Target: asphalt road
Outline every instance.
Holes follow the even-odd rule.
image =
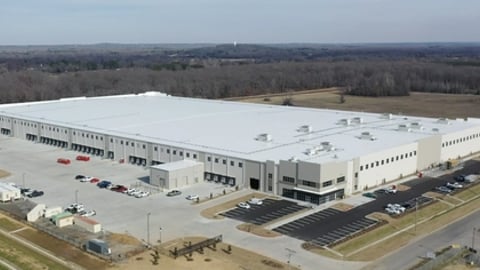
[[[399,269],[407,269],[419,262],[419,258],[426,255],[427,252],[432,251],[439,250],[447,246],[454,244],[458,244],[464,246],[472,246],[473,231],[475,227],[477,231],[474,241],[475,248],[480,248],[480,232],[478,232],[478,228],[480,228],[480,211],[477,210],[476,212],[445,227],[425,237],[411,243],[397,251],[375,261],[361,270],[376,270]]]

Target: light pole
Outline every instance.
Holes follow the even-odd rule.
[[[75,203],[78,203],[78,190],[75,190]]]
[[[149,213],[151,212],[147,213],[147,245],[150,246],[150,217],[151,213]]]
[[[162,228],[160,225],[159,230],[159,243],[162,243]]]

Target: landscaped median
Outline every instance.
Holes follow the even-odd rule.
[[[421,235],[426,235],[462,217],[470,214],[478,209],[478,204],[480,201],[480,196],[471,197],[464,194],[471,194],[477,191],[468,189],[452,197],[471,198],[461,203],[454,204],[437,201],[437,202],[397,218],[392,218],[386,215],[377,213],[372,216],[386,220],[387,224],[350,240],[335,246],[330,249],[314,248],[309,249],[313,252],[329,257],[346,260],[361,261],[370,261],[382,256],[399,248],[407,244],[412,240]],[[476,186],[471,189],[480,189],[480,186]]]

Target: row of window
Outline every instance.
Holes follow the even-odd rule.
[[[227,160],[226,159],[222,159],[222,164],[225,165],[227,164]],[[238,162],[238,167],[242,168],[243,167],[243,163],[242,162]],[[235,166],[235,163],[232,159],[230,162],[230,166]],[[208,156],[207,159],[208,162],[211,162],[212,161],[212,157]],[[214,158],[214,162],[216,163],[219,163],[219,158]]]
[[[310,187],[317,188],[318,188],[320,184],[316,182],[299,179],[299,184]],[[294,184],[295,182],[295,178],[287,176],[283,176],[282,178],[283,182]],[[334,184],[335,179],[333,179],[321,183],[322,188],[323,187],[327,187],[330,186]],[[344,176],[336,178],[336,182],[337,184],[345,181],[345,177]]]
[[[475,134],[471,135],[461,138],[457,138],[459,139],[452,140],[442,143],[442,148],[445,147],[453,145],[458,143],[465,142],[470,140],[479,138],[480,137],[480,133]]]
[[[82,137],[90,138],[92,139],[99,140],[103,141],[103,136],[101,136],[85,133],[82,132],[81,134],[79,131],[78,135]],[[76,134],[76,133],[74,130],[73,133],[74,137]]]
[[[367,170],[370,168],[372,168],[380,166],[386,164],[392,163],[395,161],[403,160],[404,159],[415,156],[417,155],[416,151],[414,151],[407,153],[399,155],[398,155],[395,157],[387,158],[383,160],[374,162],[369,163],[371,164],[361,165],[360,167],[360,171]]]

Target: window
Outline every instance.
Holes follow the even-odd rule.
[[[230,166],[234,166],[234,161],[230,161]]]
[[[293,177],[283,176],[283,182],[291,183],[295,183],[295,179]]]
[[[360,171],[363,171],[363,166],[360,166]]]
[[[224,160],[222,162],[225,166],[227,162],[226,163],[226,159],[222,159]]]
[[[120,144],[123,145],[123,140],[122,141],[121,139]],[[82,135],[83,135],[83,134],[82,133]]]
[[[365,166],[366,171],[369,167],[369,165],[367,163]]]
[[[392,163],[394,161],[394,157],[392,157],[391,160]]]
[[[113,139],[111,137],[110,142],[113,143]]]
[[[128,140],[127,142],[126,140],[125,145],[128,146],[129,144]],[[133,145],[133,144],[132,143],[132,145]]]
[[[386,164],[390,163],[389,162],[389,159],[386,159]]]
[[[397,154],[396,159],[397,162],[399,160],[399,156]]]
[[[144,145],[143,143],[142,148],[145,149],[146,147],[145,143]]]
[[[158,147],[156,145],[154,148],[154,151],[158,151]]]
[[[182,156],[183,156],[183,151],[179,151],[179,155]]]
[[[197,154],[193,154],[193,158],[196,159],[197,159]]]
[[[358,172],[355,172],[355,176],[357,179],[358,175]]]
[[[302,185],[312,187],[317,187],[317,183],[305,180],[301,180]]]
[[[379,166],[379,160],[378,162],[377,160],[375,165],[378,166]]]
[[[345,177],[343,176],[338,178],[337,179],[337,183],[341,183],[345,181]]]
[[[218,163],[219,161],[219,159],[217,158],[215,158],[215,163]]]
[[[384,160],[381,160],[381,165],[384,165]]]
[[[411,158],[413,156],[413,152],[410,152],[409,155]]]
[[[416,157],[416,151],[415,149],[414,154]]]
[[[374,163],[372,161],[371,166],[372,169],[374,167]]]
[[[242,162],[239,162],[238,165],[238,167],[242,168],[243,166]]]
[[[268,176],[267,176],[270,181],[273,177],[273,174],[272,173],[268,173]]]
[[[76,132],[74,130],[73,135],[76,135]],[[113,142],[112,138],[111,141],[112,142]],[[42,128],[43,130],[43,125]]]
[[[188,158],[190,157],[190,153],[187,152],[186,155],[187,159]]]
[[[211,157],[209,157],[211,156],[207,157],[207,161],[210,162],[211,162]]]
[[[169,154],[170,153],[170,149],[166,149],[166,153]]]
[[[400,159],[403,159],[404,155],[403,157],[403,154],[401,154]]]
[[[98,140],[98,135],[95,135],[95,139]]]
[[[173,155],[176,155],[176,150],[173,150]]]
[[[330,180],[322,183],[322,187],[327,187],[332,185],[333,181],[334,180]]]

